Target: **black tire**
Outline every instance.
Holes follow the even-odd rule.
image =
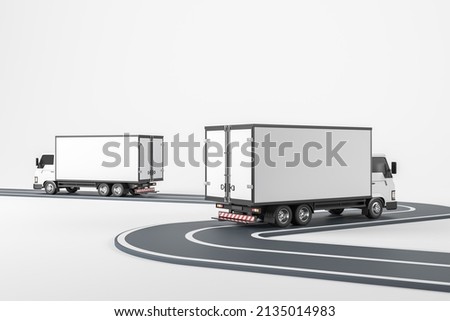
[[[310,206],[306,204],[300,204],[296,209],[294,213],[293,222],[293,224],[301,226],[305,226],[308,225],[311,220],[313,212]]]
[[[72,194],[76,193],[79,189],[80,188],[74,187],[67,187],[66,189],[68,193]]]
[[[367,207],[367,212],[365,213],[368,218],[371,219],[378,219],[381,215],[383,211],[383,205],[384,205],[382,200],[378,198],[371,199]]]
[[[273,225],[283,228],[288,226],[291,224],[292,218],[292,211],[289,206],[281,205],[273,208],[273,215],[274,221]]]
[[[98,192],[100,196],[106,197],[111,195],[111,187],[110,185],[105,183],[100,183],[102,184],[98,185]]]
[[[126,190],[123,184],[117,183],[112,186],[112,195],[115,197],[121,197],[125,195],[126,195]]]
[[[54,195],[55,194],[59,191],[58,188],[54,182],[50,181],[51,182],[46,182],[44,188],[45,188],[45,192],[50,195]]]
[[[331,209],[327,211],[332,215],[338,216],[342,214],[344,210],[345,209]]]

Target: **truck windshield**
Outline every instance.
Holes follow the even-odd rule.
[[[373,157],[372,160],[372,173],[384,173],[382,174],[386,177],[384,178],[392,178],[392,174],[388,164],[385,158],[383,157]]]
[[[38,168],[44,168],[45,165],[53,165],[54,163],[54,155],[42,155],[42,156],[39,163]]]

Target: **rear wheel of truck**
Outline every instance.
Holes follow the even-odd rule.
[[[312,216],[312,210],[310,206],[306,204],[302,204],[297,207],[295,211],[293,219],[293,223],[296,225],[304,226],[308,225],[311,220]]]
[[[378,219],[381,215],[383,211],[383,202],[381,199],[375,198],[369,202],[369,203],[365,212],[366,216],[370,219]]]
[[[58,191],[58,189],[55,183],[50,181],[51,182],[46,182],[44,187],[47,194],[52,195],[56,194]]]
[[[291,224],[292,216],[292,212],[289,206],[281,205],[280,206],[276,206],[272,208],[273,217],[274,219],[274,223],[273,223],[275,226],[283,228],[288,226]]]
[[[76,193],[79,189],[80,188],[74,187],[67,187],[66,189],[68,193],[72,194]]]
[[[327,211],[332,215],[336,215],[337,216],[342,214],[344,210],[345,209],[331,209]]]
[[[104,196],[104,197],[112,195],[111,194],[111,189],[110,185],[105,183],[101,183],[98,187],[98,192],[100,196]]]
[[[117,183],[118,184],[114,184],[112,188],[112,195],[116,197],[121,197],[125,195],[125,188],[123,184]]]

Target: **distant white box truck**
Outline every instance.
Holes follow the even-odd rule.
[[[205,176],[205,199],[217,202],[216,207],[227,211],[220,211],[218,219],[245,223],[262,222],[270,223],[279,227],[286,227],[292,223],[298,225],[308,225],[315,210],[324,209],[335,215],[340,215],[345,208],[360,208],[368,218],[375,219],[382,215],[383,208],[396,209],[395,190],[392,174],[396,173],[396,162],[389,166],[384,155],[372,155],[372,128],[312,126],[263,125],[251,124],[247,125],[215,126],[205,127]]]
[[[74,193],[83,187],[96,188],[101,196],[122,196],[153,192],[157,181],[162,181],[164,177],[164,147],[163,136],[135,135],[115,135],[111,136],[55,136],[55,153],[44,154],[40,159],[36,158],[36,168],[33,189],[45,189],[46,193],[53,194],[64,188],[70,193]]]

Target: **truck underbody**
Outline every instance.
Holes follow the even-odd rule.
[[[158,193],[155,189],[156,182],[147,182],[143,183],[129,182],[121,182],[117,183],[111,182],[90,182],[68,181],[57,181],[53,182],[46,182],[43,184],[34,184],[33,189],[40,189],[44,188],[47,194],[56,194],[62,189],[66,189],[68,193],[74,194],[82,188],[96,188],[101,196],[113,196],[120,197],[128,195],[132,195],[152,193]]]
[[[382,209],[376,214],[370,211],[374,211],[369,206],[372,200],[380,200],[381,205],[388,210],[393,210],[397,209],[397,201],[386,202],[382,199],[372,198],[357,198],[353,199],[333,201],[318,201],[314,202],[306,201],[291,202],[286,204],[281,204],[259,205],[252,206],[222,203],[217,203],[216,208],[227,210],[229,212],[219,211],[217,220],[222,221],[229,221],[246,224],[257,223],[267,223],[281,227],[276,217],[277,213],[276,208],[282,207],[289,208],[291,213],[288,223],[301,223],[296,225],[306,225],[311,218],[309,216],[304,224],[300,221],[293,219],[293,214],[298,208],[305,207],[309,207],[311,216],[316,210],[324,210],[329,211],[331,215],[341,215],[344,209],[352,208],[361,209],[363,215],[373,219],[377,218],[381,215]]]

